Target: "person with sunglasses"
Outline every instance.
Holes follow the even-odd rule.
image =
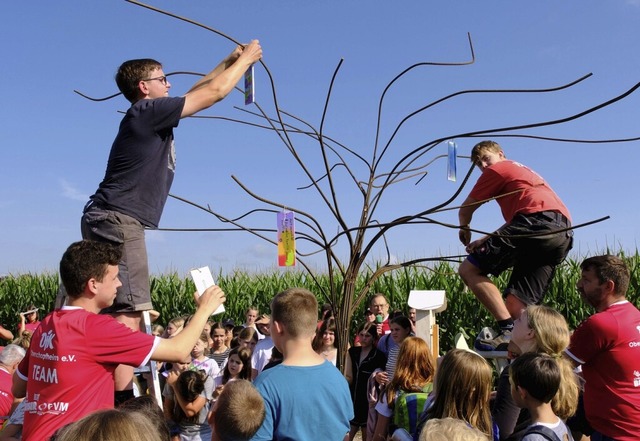
[[[123,257],[119,265],[121,284],[114,305],[103,311],[114,316],[117,320],[136,330],[140,328],[142,311],[152,309],[150,293],[148,264],[144,230],[157,228],[173,181],[175,166],[174,129],[182,118],[188,117],[217,103],[229,94],[250,66],[262,59],[262,49],[257,39],[246,45],[239,45],[210,72],[198,81],[183,96],[169,97],[171,85],[160,62],[152,59],[137,59],[125,61],[119,68],[115,77],[118,88],[131,105],[122,120],[111,149],[104,178],[84,209],[81,224],[82,238],[120,245],[123,249]],[[132,383],[133,369],[122,366],[115,372],[116,401],[124,401],[133,396]]]

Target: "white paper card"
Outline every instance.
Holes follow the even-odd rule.
[[[216,284],[215,283],[212,274],[208,266],[203,267],[191,270],[190,272],[199,295],[202,295],[207,288]],[[225,312],[224,304],[221,304],[216,310],[213,315],[219,314]]]

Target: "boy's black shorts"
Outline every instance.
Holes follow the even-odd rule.
[[[486,274],[498,275],[509,268],[513,268],[512,275],[504,292],[504,296],[511,294],[527,305],[542,303],[546,291],[555,271],[555,267],[564,260],[573,244],[573,230],[552,233],[558,230],[567,228],[572,225],[565,216],[556,211],[545,211],[526,215],[520,214],[516,215],[511,222],[500,229],[478,249],[468,256],[468,260]],[[522,237],[540,233],[544,234],[532,237]]]

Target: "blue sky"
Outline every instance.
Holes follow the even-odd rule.
[[[324,133],[368,159],[374,149],[378,103],[383,90],[398,73],[418,62],[462,62],[470,59],[467,32],[472,36],[477,62],[463,67],[416,67],[388,90],[381,115],[380,145],[385,145],[402,119],[419,108],[452,93],[472,89],[535,89],[561,86],[592,72],[591,77],[568,89],[546,94],[478,94],[457,96],[407,120],[394,137],[378,171],[388,172],[403,155],[432,140],[461,133],[566,118],[620,95],[640,81],[640,1],[415,1],[313,1],[175,2],[163,0],[152,4],[213,27],[241,42],[258,37],[264,49],[264,61],[272,75],[280,108],[319,128],[332,75],[341,59],[325,118]],[[125,59],[149,57],[161,60],[166,71],[207,72],[234,47],[231,42],[215,34],[124,1],[65,0],[60,2],[9,2],[2,5],[0,85],[4,105],[0,109],[4,158],[0,180],[0,274],[55,270],[63,250],[78,238],[81,208],[102,179],[109,150],[126,103],[122,97],[96,104],[75,94],[74,89],[96,97],[116,92],[112,74]],[[175,131],[178,162],[172,193],[206,206],[231,219],[255,208],[270,208],[250,197],[231,178],[232,174],[259,196],[315,215],[328,234],[335,234],[338,228],[314,190],[296,190],[310,183],[274,132],[217,119],[184,119]],[[595,254],[607,247],[635,251],[638,237],[637,179],[640,154],[638,141],[621,144],[562,143],[513,137],[496,138],[503,145],[509,158],[523,162],[544,176],[569,207],[576,225],[609,215],[611,220],[577,230],[574,257]],[[155,232],[147,233],[151,272],[158,273],[208,265],[215,271],[272,270],[276,261],[276,246],[245,232]],[[638,137],[639,91],[615,104],[570,123],[508,133],[589,140]],[[446,180],[446,161],[436,158],[423,179],[413,178],[394,185],[382,198],[375,218],[382,222],[427,209],[451,197],[458,184]],[[393,229],[386,241],[394,259],[464,254],[455,231],[431,224]],[[160,225],[164,228],[224,228],[218,220],[186,204],[169,199]],[[361,211],[361,199],[343,168],[335,171],[338,200],[349,225],[354,226]],[[230,117],[260,123],[261,119],[246,113],[242,94],[234,93],[201,115]],[[292,142],[314,176],[322,175],[322,161],[317,142],[293,133]],[[257,100],[270,117],[275,117],[271,85],[265,69],[256,66]],[[474,227],[491,231],[503,222],[493,202],[476,211]],[[275,214],[249,216],[242,222],[254,228],[275,228]],[[172,77],[171,95],[183,95],[196,78]],[[352,155],[344,154],[358,179],[367,179],[367,169]],[[460,155],[468,155],[476,139],[456,138]],[[417,161],[421,165],[446,152],[444,143]],[[433,215],[437,221],[456,223],[455,210]],[[468,170],[468,159],[458,159],[459,177]],[[384,258],[384,249],[378,245],[371,253],[372,260]],[[470,189],[470,183],[450,206],[459,205]],[[335,246],[337,255],[346,256],[344,239]],[[322,259],[314,257],[307,260],[322,270]],[[313,251],[298,241],[300,251]]]

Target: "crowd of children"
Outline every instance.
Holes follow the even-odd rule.
[[[467,349],[450,349],[436,361],[426,341],[415,335],[415,322],[400,312],[389,313],[387,300],[381,293],[374,296],[367,311],[379,310],[372,321],[367,313],[357,328],[357,340],[348,350],[343,376],[337,368],[336,321],[330,310],[318,321],[318,305],[312,292],[296,287],[275,295],[269,315],[260,315],[253,306],[247,313],[249,325],[235,327],[233,322],[205,322],[207,316],[225,298],[222,292],[190,317],[175,317],[165,327],[153,326],[153,335],[127,343],[135,351],[130,362],[136,364],[149,358],[172,361],[158,364],[162,387],[163,411],[143,386],[138,388],[138,397],[108,411],[102,404],[45,436],[29,425],[34,411],[48,414],[48,425],[56,416],[19,398],[31,381],[58,384],[59,366],[42,368],[38,363],[60,359],[44,352],[62,343],[54,335],[67,325],[65,313],[80,310],[69,307],[49,315],[38,328],[37,308],[32,306],[20,323],[19,338],[0,353],[0,394],[5,422],[0,441],[18,440],[26,427],[24,440],[94,440],[96,431],[103,431],[103,439],[164,440],[313,439],[353,440],[359,431],[363,441],[386,439],[405,441],[448,439],[498,441],[574,440],[590,434],[592,441],[630,440],[625,431],[637,423],[627,419],[638,408],[615,405],[623,396],[630,403],[638,403],[637,390],[619,386],[615,396],[606,398],[613,406],[599,412],[614,412],[607,426],[589,427],[593,419],[588,376],[585,382],[573,367],[579,363],[590,377],[595,375],[592,365],[595,356],[579,345],[588,329],[598,345],[592,326],[604,333],[614,332],[610,315],[640,331],[639,311],[624,298],[630,274],[621,260],[613,256],[597,256],[584,261],[578,290],[597,311],[572,334],[563,315],[548,306],[530,305],[515,319],[507,354],[512,361],[499,373],[480,353]],[[603,350],[613,371],[628,362],[634,366],[637,335],[615,331],[619,341],[610,349]],[[176,347],[192,341],[190,352],[176,351],[162,341],[175,341]],[[94,311],[106,301],[101,293],[97,304],[85,303],[87,311]],[[96,317],[105,325],[112,320],[105,316],[85,314],[83,320]],[[114,357],[108,344],[101,342],[96,349]],[[27,389],[35,400],[43,391]],[[88,283],[80,298],[91,297]],[[85,328],[91,336],[104,330]],[[32,331],[38,344],[30,345]],[[143,431],[144,435],[132,436],[133,431]],[[80,326],[77,316],[71,324]],[[615,350],[614,359],[607,352]],[[615,436],[605,435],[609,429]]]
[[[444,422],[452,419],[466,422],[468,439],[531,439],[549,428],[563,440],[572,435],[562,421],[575,414],[578,397],[578,381],[568,361],[560,356],[569,343],[569,330],[563,317],[553,309],[543,306],[529,306],[515,323],[511,349],[518,357],[498,378],[496,395],[490,400],[491,391],[494,384],[492,368],[486,360],[474,352],[456,349],[448,351],[437,366],[425,341],[412,335],[413,322],[403,315],[391,313],[388,332],[379,336],[380,325],[365,319],[357,328],[357,343],[349,349],[344,371],[350,399],[348,440],[353,440],[359,430],[363,440],[387,439],[404,440],[428,439],[429,427],[436,433]],[[228,423],[220,408],[231,405],[224,393],[228,386],[240,380],[252,382],[252,351],[262,334],[252,327],[235,327],[232,323],[208,322],[189,355],[179,362],[158,364],[163,385],[163,422],[171,440],[199,440],[220,439],[212,431],[218,409],[219,428]],[[335,343],[336,321],[329,313],[315,328],[309,343],[318,356],[335,366],[338,348]],[[120,411],[102,411],[78,422],[77,429],[65,428],[57,433],[55,439],[73,439],[77,430],[91,431],[87,425],[99,427],[110,420],[122,425],[121,434],[128,430],[129,419]],[[189,324],[189,316],[170,319],[165,330],[159,324],[153,327],[153,333],[171,339],[178,335]],[[16,429],[10,424],[0,435],[0,440],[19,439],[21,420]],[[387,356],[377,345],[387,339],[394,343]],[[371,402],[371,381],[377,388],[376,400]],[[333,404],[334,410],[345,413],[344,403]],[[261,327],[275,351],[268,327]],[[146,428],[148,423],[140,424],[138,416],[130,422]],[[262,324],[269,324],[269,316],[261,316]],[[23,329],[23,336],[28,339],[31,331]],[[256,415],[264,418],[264,410]],[[147,396],[142,389],[140,395]]]

